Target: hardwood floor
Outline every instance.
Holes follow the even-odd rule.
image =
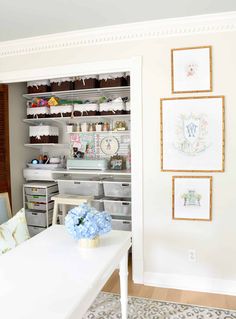
[[[236,310],[236,297],[232,296],[216,294],[205,293],[172,289],[159,288],[137,284],[134,284],[131,279],[132,275],[132,270],[131,263],[129,263],[129,279],[128,283],[129,287],[129,295],[134,296],[148,298],[156,299],[166,301],[170,301],[180,303],[196,304],[197,305],[210,307],[221,308]],[[113,274],[103,288],[103,291],[108,292],[115,293],[119,293],[119,274],[117,269]]]

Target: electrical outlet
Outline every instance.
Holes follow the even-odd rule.
[[[197,261],[196,250],[194,249],[189,249],[188,252],[188,261],[192,263],[195,263]]]

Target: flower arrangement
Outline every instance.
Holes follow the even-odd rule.
[[[81,239],[93,239],[97,237],[110,231],[111,229],[111,217],[108,213],[104,212],[100,212],[95,209],[87,204],[84,203],[79,206],[74,208],[69,211],[65,218],[65,225],[69,233],[73,238],[78,240]]]

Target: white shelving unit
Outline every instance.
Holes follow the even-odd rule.
[[[78,134],[81,138],[85,135],[95,135],[95,148],[98,149],[99,140],[105,136],[114,136],[118,139],[120,147],[118,154],[123,155],[127,150],[130,139],[130,114],[115,114],[111,115],[103,115],[91,116],[44,118],[23,119],[23,122],[29,125],[38,125],[43,124],[47,125],[58,126],[60,134],[59,139],[59,144],[50,143],[48,144],[32,144],[26,143],[24,146],[39,149],[42,153],[42,150],[48,150],[58,152],[59,149],[69,150],[69,141],[72,134]],[[88,183],[95,178],[101,185],[104,189],[104,180],[110,181],[111,188],[120,183],[125,185],[124,183],[131,185],[131,170],[78,170],[56,169],[51,171],[52,179],[60,184],[69,180],[71,184],[78,183],[82,178],[84,183]],[[35,94],[24,94],[23,96],[26,100],[30,100],[36,97],[43,97],[48,98],[52,96],[72,101],[83,100],[97,101],[100,97],[105,96],[109,98],[126,97],[130,98],[130,86],[124,86],[122,87],[101,88],[95,89],[77,90],[54,92],[50,92]],[[99,198],[95,198],[94,205],[97,209],[104,209],[104,206],[111,207],[112,205],[113,225],[114,229],[118,229],[131,230],[131,198],[122,198],[120,195],[114,198],[110,197],[106,198],[104,190],[103,195]],[[106,122],[110,123],[112,129],[114,121],[127,121],[127,130],[115,131],[66,132],[66,124],[89,123]],[[123,212],[129,207],[130,211],[129,217]],[[79,187],[77,195],[87,195],[80,193],[81,189]],[[67,187],[67,192],[70,193],[70,191]],[[117,214],[114,212],[117,208]],[[74,191],[71,190],[71,195]],[[89,193],[88,195],[94,195]]]

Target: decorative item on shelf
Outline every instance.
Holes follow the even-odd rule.
[[[118,139],[112,136],[109,136],[102,139],[100,145],[101,150],[105,155],[109,155],[109,156],[113,155],[117,153],[119,149],[119,144]]]
[[[85,76],[79,76],[75,78],[74,87],[75,90],[86,89],[98,88],[99,86],[98,75],[87,75]]]
[[[48,80],[38,80],[36,81],[31,81],[27,82],[27,88],[28,94],[42,93],[50,91],[50,81]]]
[[[73,123],[69,123],[66,125],[66,129],[67,133],[72,133],[74,130],[74,124]]]
[[[103,234],[108,233],[112,228],[111,223],[112,219],[110,215],[105,211],[101,212],[98,211],[87,204],[82,204],[79,206],[74,208],[69,211],[65,218],[65,226],[69,234],[77,241],[78,239],[79,247],[84,248],[93,248],[99,246],[99,237]]]
[[[96,125],[96,130],[97,132],[101,132],[102,131],[103,123],[104,122],[100,122],[96,123],[95,127]]]
[[[100,74],[99,77],[99,83],[101,88],[104,87],[114,87],[125,86],[127,85],[126,76],[124,72],[120,72],[118,73]]]
[[[116,131],[123,131],[127,130],[127,125],[125,121],[117,121],[114,123],[114,127],[113,130]]]
[[[126,169],[126,161],[124,156],[117,155],[110,157],[109,168],[112,170],[122,170]]]
[[[88,130],[88,123],[84,122],[86,123],[82,123],[81,126],[81,132],[87,132]]]
[[[110,131],[110,124],[107,122],[105,122],[102,127],[102,131]]]
[[[48,101],[48,105],[51,106],[55,106],[59,105],[59,98],[53,97],[51,97]]]
[[[66,77],[62,78],[52,79],[50,81],[51,87],[51,91],[66,91],[73,90],[74,82],[74,78],[72,77]]]

